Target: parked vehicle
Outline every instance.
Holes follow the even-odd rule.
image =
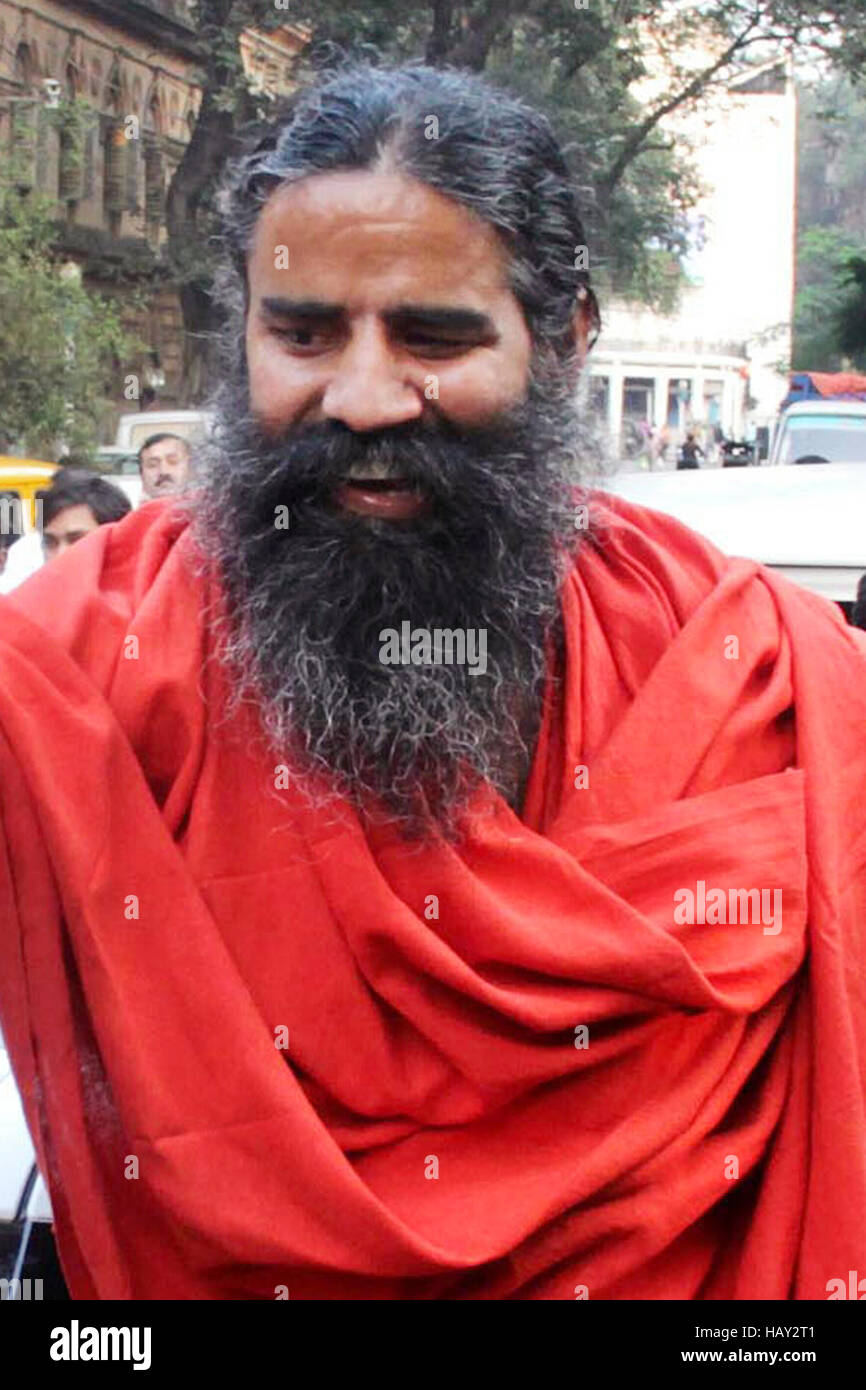
[[[769,466],[825,464],[866,464],[866,400],[816,399],[790,405],[780,415],[775,429],[768,462]]]
[[[135,412],[122,415],[118,423],[114,447],[123,453],[136,455],[147,438],[154,434],[163,432],[177,434],[193,443],[206,434],[211,422],[210,413],[202,410],[167,410]]]
[[[23,504],[20,510],[22,530],[25,532],[33,529],[35,525],[34,500],[36,492],[49,484],[58,465],[51,463],[0,455],[0,490],[16,494]]]
[[[727,440],[723,445],[721,451],[723,468],[734,467],[750,466],[756,462],[757,446],[744,441]]]
[[[866,375],[855,373],[841,373],[797,372],[791,374],[788,393],[781,405],[780,411],[784,412],[790,405],[812,400],[831,399],[855,399],[866,400]]]
[[[824,597],[850,607],[866,565],[866,467],[857,462],[784,468],[704,469],[679,472],[621,473],[604,480],[603,490],[672,516],[705,536],[726,553],[759,561]]]
[[[137,453],[126,450],[115,445],[110,446],[101,446],[96,452],[93,462],[93,467],[106,476],[115,477],[119,475],[130,476],[139,476],[139,466]]]

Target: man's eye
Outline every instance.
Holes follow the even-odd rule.
[[[450,339],[418,332],[410,332],[405,335],[405,341],[410,350],[424,356],[445,356],[456,355],[469,351],[474,345],[473,341],[462,339]]]
[[[272,329],[275,335],[290,346],[302,349],[310,348],[314,349],[325,345],[327,341],[327,334],[325,330],[304,326],[282,327]]]

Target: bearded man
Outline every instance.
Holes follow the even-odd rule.
[[[864,924],[866,920],[866,671],[857,636],[828,605],[658,515],[587,491],[588,436],[574,408],[576,384],[597,319],[570,175],[546,120],[473,76],[415,67],[345,69],[307,92],[233,172],[222,202],[228,257],[225,379],[193,500],[158,502],[84,540],[2,608],[0,994],[4,1027],[54,1209],[61,1257],[73,1296],[108,1298],[821,1298],[866,1257]]]

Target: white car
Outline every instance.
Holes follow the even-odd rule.
[[[674,517],[711,540],[722,552],[759,561],[826,598],[845,604],[854,601],[859,580],[866,570],[866,463],[852,462],[735,469],[706,469],[644,473],[619,473],[598,484],[603,490]]]

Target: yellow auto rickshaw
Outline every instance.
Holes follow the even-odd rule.
[[[0,455],[0,527],[5,534],[24,534],[36,527],[35,495],[38,490],[48,486],[57,468],[56,464],[40,461]],[[20,506],[15,505],[15,498],[20,502]]]

